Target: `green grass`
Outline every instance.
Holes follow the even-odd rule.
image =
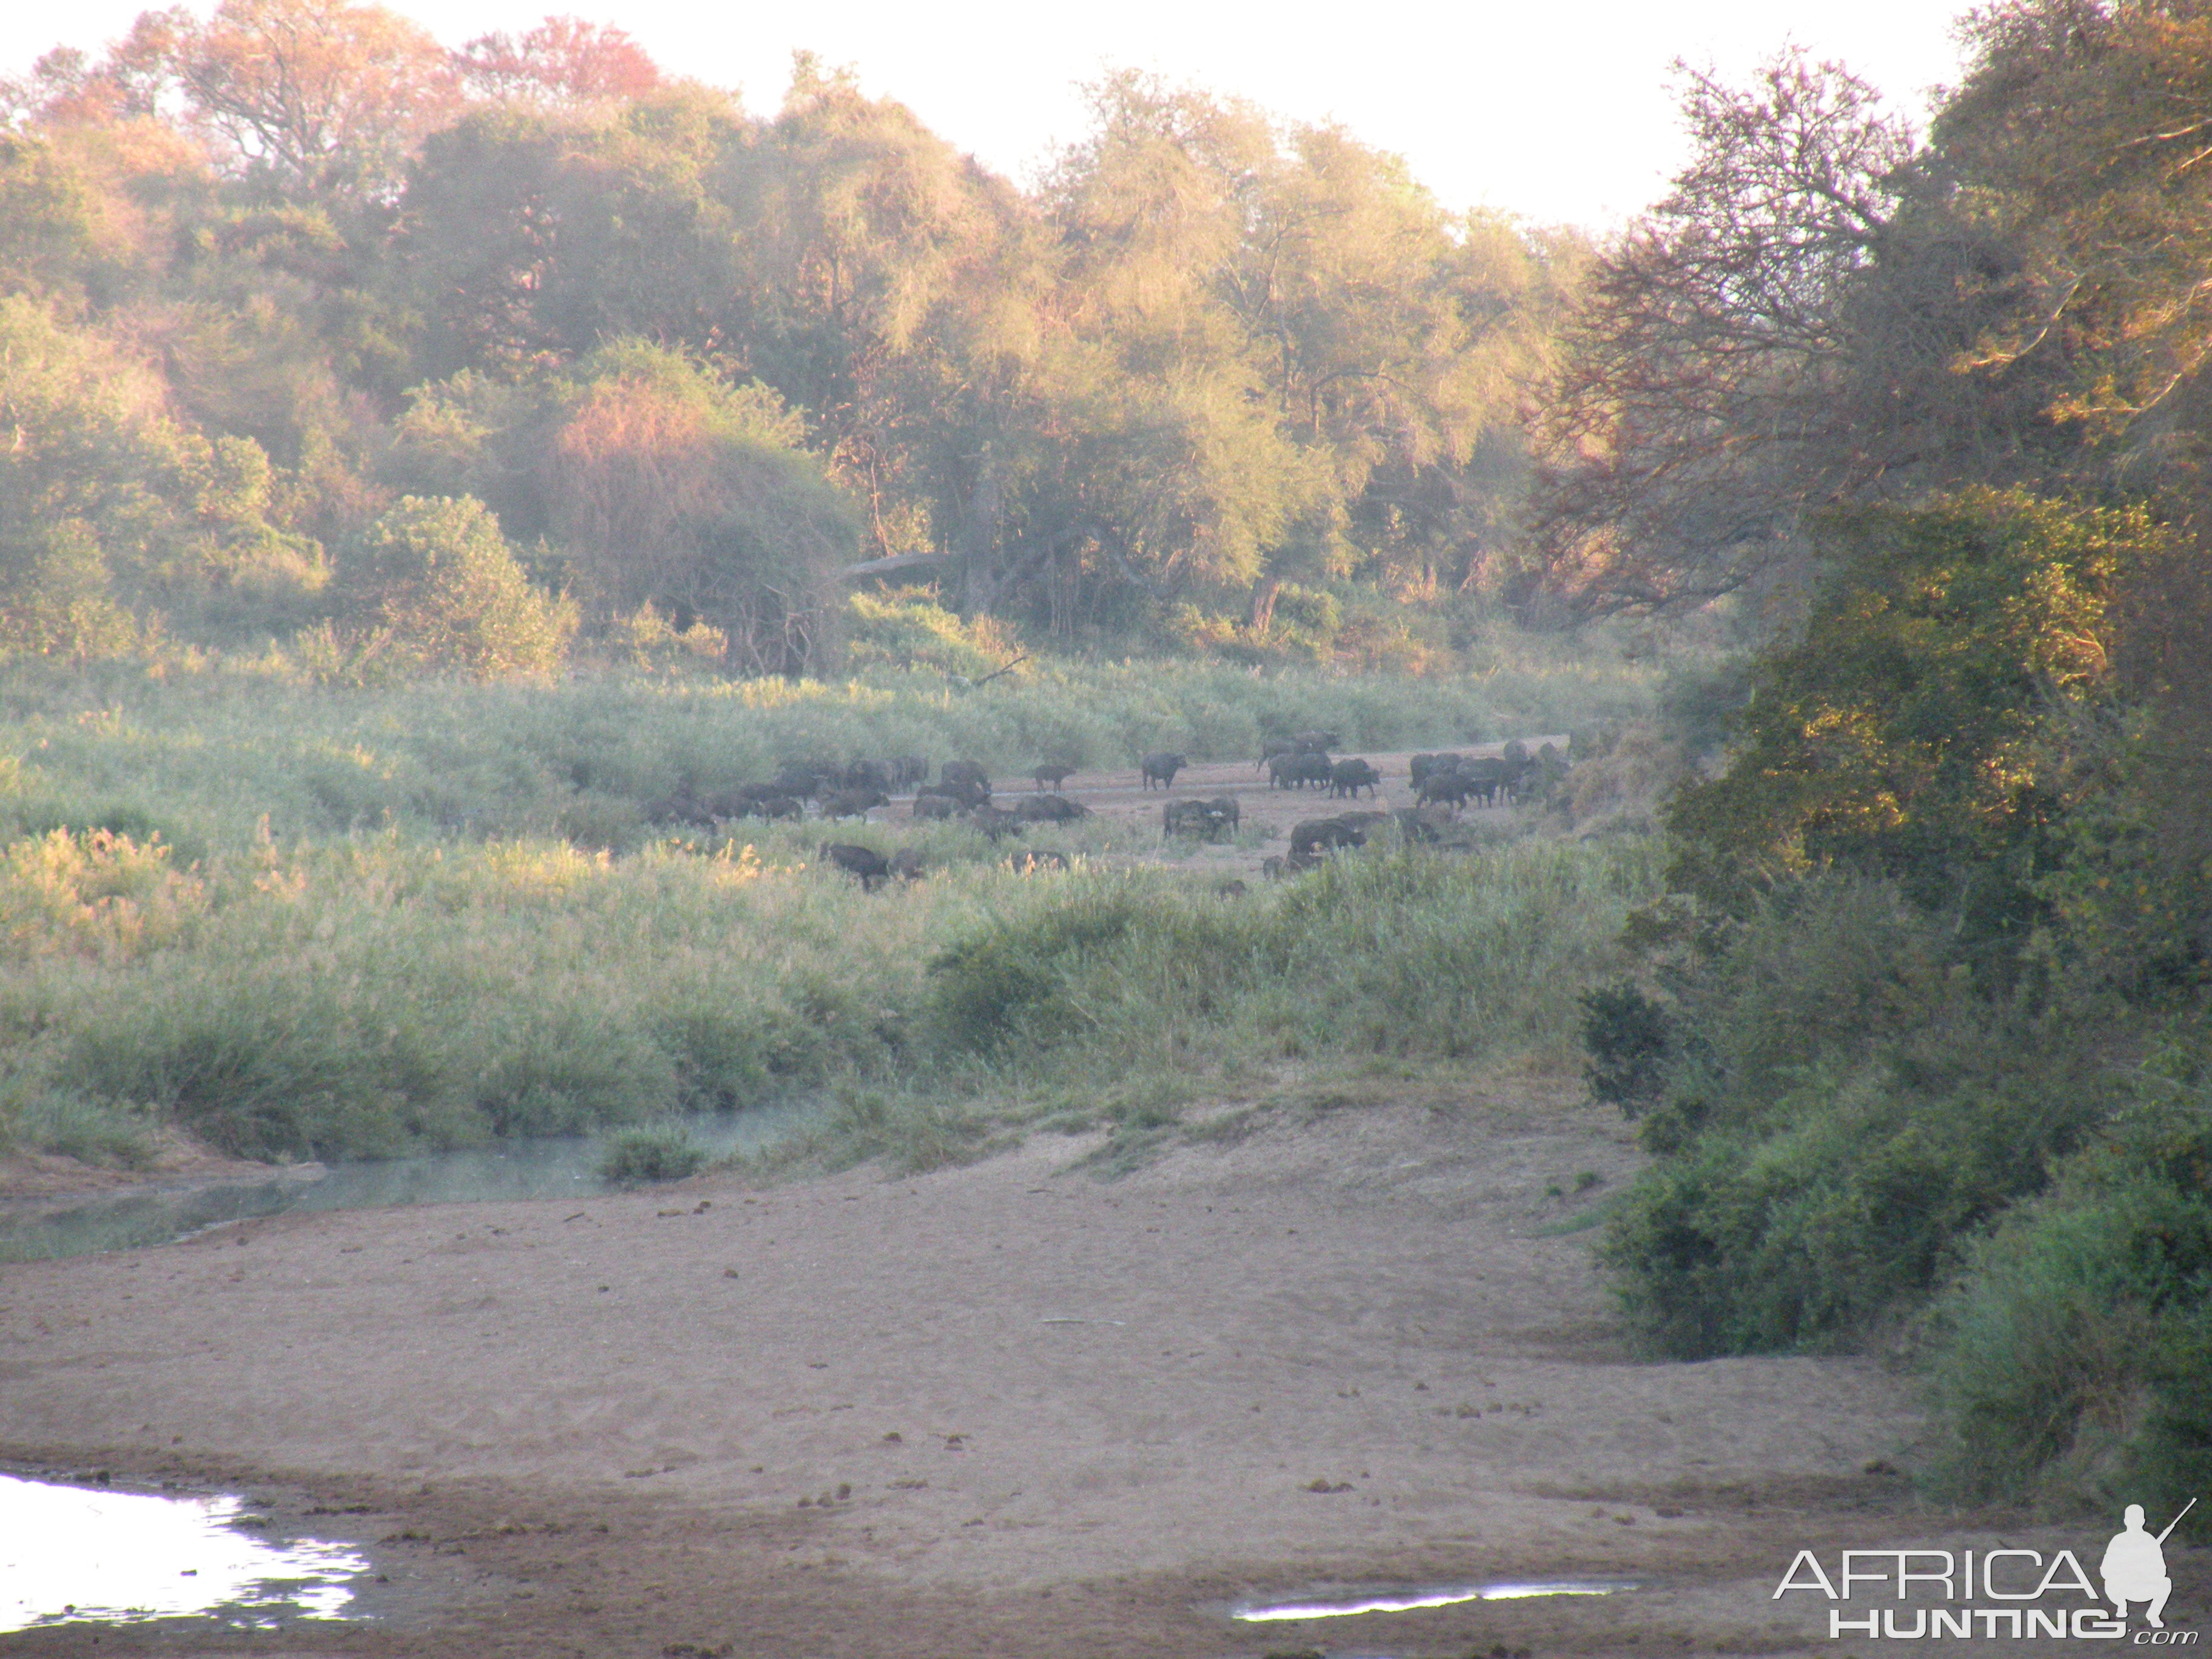
[[[555,838],[632,851],[649,837],[638,809],[687,781],[705,793],[769,777],[785,759],[845,760],[903,754],[978,760],[1010,780],[1048,757],[1093,767],[1128,765],[1149,749],[1180,750],[1198,759],[1256,755],[1263,736],[1313,726],[1337,730],[1351,748],[1440,744],[1568,729],[1648,708],[1662,674],[1596,646],[1514,636],[1496,647],[1480,671],[1417,678],[1248,669],[1187,661],[1045,664],[1026,677],[963,691],[938,673],[878,669],[843,683],[602,679],[544,687],[426,683],[383,690],[294,684],[281,660],[186,659],[153,670],[120,665],[66,673],[17,664],[0,671],[0,836],[103,825],[141,838],[155,829],[187,856],[249,842],[263,819],[279,843],[396,828],[410,838]]]
[[[1134,871],[1129,855],[1160,852],[1156,825],[1091,820],[1033,830],[1024,843],[1073,854],[1072,874],[1018,878],[975,831],[951,824],[755,825],[739,840],[652,830],[644,809],[683,782],[704,793],[769,775],[781,761],[919,754],[978,759],[1010,780],[1048,756],[1105,766],[1163,745],[1198,756],[1254,754],[1263,733],[1324,725],[1368,747],[1562,728],[1648,702],[1656,672],[1583,647],[1506,638],[1483,672],[1424,678],[1358,678],[1183,662],[1048,665],[1029,678],[962,692],[940,676],[884,669],[840,685],[611,679],[538,688],[440,684],[352,690],[294,684],[283,660],[173,659],[158,668],[0,672],[0,1145],[69,1146],[114,1162],[143,1155],[147,1126],[173,1120],[225,1152],[262,1158],[379,1156],[750,1106],[802,1090],[843,1091],[836,1144],[925,1162],[989,1139],[969,1123],[1166,1109],[1252,1072],[1397,1052],[1454,1062],[1480,1053],[1566,1054],[1572,1009],[1549,989],[1598,957],[1656,871],[1647,844],[1507,847],[1464,860],[1403,855],[1346,860],[1299,882],[1226,898],[1206,859]],[[931,878],[872,894],[815,863],[825,837],[921,851]],[[991,972],[1026,988],[993,1013],[994,987]]]
[[[596,1166],[600,1179],[611,1184],[635,1185],[681,1180],[697,1172],[708,1164],[707,1152],[679,1128],[643,1127],[623,1131],[611,1139]]]
[[[548,842],[412,847],[390,834],[332,845],[216,854],[185,872],[125,842],[95,844],[38,891],[74,928],[51,922],[0,970],[0,1039],[19,1133],[26,1102],[68,1098],[112,1115],[173,1118],[222,1150],[248,1156],[373,1156],[649,1121],[678,1110],[738,1109],[823,1086],[993,1103],[1009,1122],[1080,1105],[1103,1115],[1185,1098],[1288,1061],[1568,1052],[1574,1009],[1550,994],[1561,977],[1606,964],[1625,910],[1648,893],[1656,864],[1649,846],[1620,839],[1592,848],[1534,842],[1470,858],[1402,854],[1341,859],[1301,881],[1224,898],[1200,875],[1085,863],[1067,875],[1015,877],[983,845],[923,882],[867,894],[838,872],[741,848],[708,855],[662,848],[623,859]],[[137,896],[92,896],[129,865]]]

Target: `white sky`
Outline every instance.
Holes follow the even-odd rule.
[[[1109,67],[1134,67],[1248,100],[1295,120],[1336,120],[1363,141],[1407,156],[1415,175],[1449,207],[1492,206],[1536,222],[1609,226],[1655,199],[1683,156],[1667,65],[1678,56],[1739,78],[1787,40],[1844,62],[1917,115],[1930,86],[1957,79],[1959,63],[1947,0],[1460,0],[1457,4],[1370,0],[1326,9],[1279,0],[1102,0],[1076,4],[999,0],[853,0],[769,10],[692,0],[628,0],[617,9],[580,0],[402,0],[397,6],[452,46],[493,28],[523,29],[552,9],[617,24],[639,40],[666,70],[741,90],[749,108],[765,113],[780,101],[795,47],[855,69],[866,91],[904,100],[932,128],[994,168],[1026,182],[1054,146],[1081,136],[1087,120],[1079,87]],[[26,3],[0,4],[0,74],[18,74],[53,44],[95,47],[122,32],[145,0],[80,0],[54,13]]]

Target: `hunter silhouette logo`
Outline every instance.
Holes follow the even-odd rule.
[[[2132,1647],[2195,1647],[2200,1638],[2195,1630],[2169,1631],[2163,1616],[2172,1589],[2162,1546],[2198,1501],[2192,1497],[2160,1533],[2148,1533],[2142,1505],[2127,1505],[2121,1531],[2112,1535],[2099,1565],[2102,1595],[2075,1551],[2063,1547],[2052,1553],[2008,1546],[1978,1552],[1923,1548],[1844,1550],[1832,1577],[1813,1550],[1800,1550],[1771,1595],[1778,1601],[1792,1592],[1809,1592],[1832,1603],[1828,1609],[1829,1639],[1850,1636],[1908,1640],[1946,1637],[2021,1640],[2044,1638],[2128,1641]],[[2144,1628],[2130,1632],[2130,1607],[2143,1608]]]
[[[2124,1513],[2124,1530],[2112,1538],[2100,1568],[2106,1594],[2121,1620],[2126,1620],[2130,1603],[2138,1601],[2149,1602],[2144,1618],[2152,1629],[2164,1629],[2162,1613],[2172,1586],[2166,1571],[2162,1552],[2163,1542],[2197,1501],[2193,1498],[2155,1539],[2144,1532],[2145,1511],[2140,1504],[2129,1504]]]

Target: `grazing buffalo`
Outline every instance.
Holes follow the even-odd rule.
[[[1455,808],[1462,805],[1471,794],[1478,793],[1479,786],[1465,773],[1455,770],[1431,771],[1420,787],[1417,799],[1421,805],[1448,804]]]
[[[1077,769],[1066,764],[1052,763],[1037,767],[1031,774],[1039,792],[1048,787],[1056,792],[1068,777],[1073,775]]]
[[[1443,827],[1449,822],[1449,814],[1435,805],[1399,809],[1390,816],[1401,840],[1408,843],[1435,843],[1439,841]]]
[[[1264,740],[1255,770],[1267,770],[1270,762],[1279,756],[1300,752],[1294,739],[1285,738]]]
[[[720,792],[703,798],[699,804],[708,816],[717,820],[739,817],[751,815],[750,809],[755,801],[775,793],[763,786],[750,785]]]
[[[796,763],[787,763],[769,787],[774,793],[805,799],[818,799],[825,791],[836,787],[837,772],[834,769],[827,771]]]
[[[963,803],[951,797],[933,793],[925,792],[916,794],[911,807],[911,816],[917,820],[949,820],[957,811],[962,810]]]
[[[1215,840],[1232,832],[1241,824],[1241,811],[1234,798],[1224,796],[1205,801],[1188,799],[1169,803],[1163,811],[1164,835],[1170,837],[1180,834]]]
[[[925,863],[919,851],[912,848],[902,848],[896,851],[888,860],[888,872],[904,882],[911,882],[925,878],[927,872]]]
[[[1316,867],[1327,854],[1336,849],[1364,846],[1367,826],[1347,817],[1333,817],[1302,822],[1292,830],[1290,848],[1283,866],[1285,871],[1297,872]]]
[[[881,763],[868,760],[855,760],[843,768],[836,781],[842,789],[848,792],[872,791],[887,792],[890,785],[887,770]]]
[[[1364,787],[1372,797],[1382,779],[1380,773],[1364,758],[1352,757],[1334,762],[1331,774],[1332,795],[1336,799],[1356,798],[1360,789]]]
[[[1164,788],[1171,788],[1175,775],[1186,765],[1185,757],[1180,754],[1162,751],[1146,754],[1143,757],[1140,765],[1142,787],[1148,790],[1156,781]]]
[[[1486,807],[1497,805],[1499,792],[1508,787],[1510,781],[1508,763],[1501,760],[1485,758],[1468,761],[1461,769],[1461,775],[1468,781],[1469,797],[1480,797]]]
[[[963,815],[963,819],[995,842],[1006,835],[1020,833],[1022,822],[1016,813],[986,804],[973,807]]]
[[[715,817],[707,805],[696,795],[688,783],[680,784],[669,794],[647,803],[642,806],[642,815],[647,822],[657,825],[686,825],[702,828],[713,828]]]
[[[1455,752],[1418,754],[1413,757],[1410,766],[1410,776],[1413,786],[1417,792],[1428,778],[1441,772],[1462,770],[1468,763],[1466,757]]]
[[[1090,809],[1056,794],[1043,794],[1018,799],[1013,809],[1015,816],[1024,822],[1067,823],[1091,815]]]
[[[889,878],[890,866],[884,856],[867,848],[847,844],[823,843],[819,849],[821,858],[858,878],[865,891],[872,890],[875,884]]]
[[[991,781],[986,770],[980,763],[968,761],[946,762],[940,769],[939,780],[941,787],[965,786],[980,792],[986,799],[992,793]]]
[[[772,821],[781,819],[797,820],[804,817],[804,803],[798,799],[788,795],[768,794],[749,798],[743,810],[733,816],[756,817]]]
[[[867,789],[848,789],[825,797],[820,809],[824,818],[865,817],[871,808],[889,805],[889,797],[879,790]]]
[[[1269,763],[1270,788],[1304,787],[1309,784],[1325,785],[1330,782],[1333,774],[1333,764],[1326,753],[1311,750],[1276,756]]]
[[[965,810],[988,804],[990,799],[989,791],[968,781],[963,780],[921,787],[916,793],[916,801],[939,797],[950,799],[960,809]]]

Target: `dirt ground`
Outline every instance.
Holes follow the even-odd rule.
[[[1576,1224],[1620,1187],[1637,1158],[1620,1121],[1576,1104],[1571,1086],[1506,1079],[1474,1096],[1401,1093],[1286,1116],[1108,1182],[1067,1167],[1097,1142],[1047,1137],[980,1165],[895,1180],[868,1171],[761,1190],[713,1176],[632,1196],[322,1213],[240,1224],[160,1249],[0,1267],[0,1462],[245,1489],[278,1529],[364,1540],[386,1578],[365,1600],[376,1622],[252,1634],[193,1626],[46,1630],[0,1639],[9,1653],[938,1656],[1576,1654],[1834,1651],[1821,1607],[1769,1599],[1796,1549],[1976,1541],[1995,1521],[1924,1512],[1890,1468],[1916,1425],[1908,1382],[1870,1359],[1771,1358],[1657,1364],[1629,1351]],[[1338,1585],[1460,1583],[1583,1575],[1634,1580],[1636,1590],[1259,1626],[1232,1623],[1229,1605]]]

